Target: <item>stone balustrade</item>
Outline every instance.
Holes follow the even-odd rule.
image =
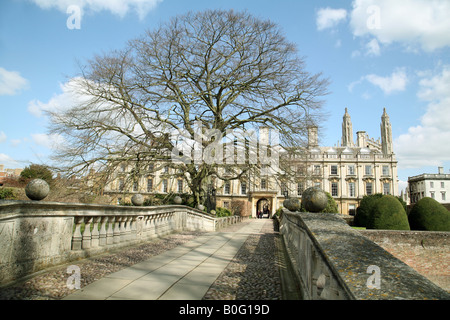
[[[186,231],[197,231],[210,232],[234,223],[241,222],[241,217],[216,218],[199,210],[179,205],[155,207],[139,207],[57,203],[49,202],[21,201],[0,201],[0,285],[52,266],[95,255],[127,246],[135,245],[173,232]]]
[[[385,299],[389,300],[404,299],[410,300],[441,299],[450,300],[450,294],[436,285],[404,263],[396,258],[356,230],[352,229],[338,214],[310,213],[295,213],[284,209],[279,220],[281,233],[287,249],[288,255],[299,283],[304,299],[317,300],[378,300]]]

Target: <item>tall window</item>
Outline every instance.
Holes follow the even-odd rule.
[[[134,181],[133,186],[133,191],[136,192],[137,192],[139,188],[138,181]]]
[[[178,180],[178,193],[183,193],[183,180]]]
[[[152,178],[148,178],[147,181],[147,192],[152,192],[153,190],[153,180]]]
[[[354,182],[350,182],[349,185],[349,196],[351,197],[355,197],[356,195],[355,183]]]
[[[442,201],[446,201],[446,192],[441,192],[441,197]]]
[[[119,180],[118,189],[119,191],[123,191],[124,190],[124,186],[125,184],[123,179],[121,179]]]
[[[445,188],[445,182],[441,182],[441,188]]]
[[[262,179],[261,182],[261,189],[264,190],[267,188],[267,181],[266,179]]]
[[[330,174],[333,175],[337,175],[338,173],[338,166],[336,165],[331,165],[331,170]]]
[[[372,166],[370,165],[366,165],[365,168],[365,175],[371,175],[372,173]]]
[[[338,195],[338,183],[336,182],[332,182],[331,187],[331,194],[333,197],[337,197]]]
[[[163,193],[167,193],[168,191],[168,181],[169,180],[165,179],[162,181],[163,187]]]
[[[297,194],[298,196],[302,196],[302,194],[304,190],[304,186],[302,182],[298,182],[297,185]]]
[[[348,175],[355,175],[355,166],[353,165],[349,165],[348,168]]]
[[[320,175],[320,165],[314,165],[314,175]]]
[[[390,193],[390,183],[383,183],[383,194],[385,195],[389,195]]]
[[[389,166],[385,165],[382,167],[382,175],[387,176],[389,175]]]
[[[373,191],[373,184],[371,182],[367,182],[366,185],[366,195],[372,195]]]
[[[224,194],[229,195],[231,190],[230,182],[225,182],[224,187]]]
[[[245,182],[241,182],[241,193],[242,195],[246,195],[247,193],[247,186]]]

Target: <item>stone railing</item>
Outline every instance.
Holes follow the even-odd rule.
[[[210,232],[233,223],[241,222],[241,217],[216,218],[201,211],[180,205],[155,207],[140,207],[96,205],[25,201],[0,201],[0,285],[49,267],[102,253],[119,248],[137,244],[178,231],[197,231]]]
[[[378,300],[385,299],[389,300],[402,299],[412,300],[421,299],[450,299],[450,294],[436,285],[404,263],[352,228],[337,214],[309,213],[294,213],[284,209],[280,218],[280,231],[283,236],[291,263],[296,274],[304,299],[319,300],[362,300],[373,299]]]

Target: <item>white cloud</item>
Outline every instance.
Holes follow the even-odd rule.
[[[109,11],[113,14],[123,17],[130,11],[132,10],[136,12],[141,20],[163,0],[31,0],[36,4],[43,9],[48,9],[55,8],[65,13],[66,13],[68,7],[74,5],[80,7],[82,11],[98,12],[103,11]]]
[[[422,79],[419,83],[420,89],[417,95],[422,100],[428,102],[427,110],[421,119],[421,124],[408,129],[408,132],[398,137],[395,141],[395,149],[399,159],[399,166],[406,168],[415,168],[423,166],[439,166],[446,161],[450,161],[450,129],[450,64],[443,67],[439,74]]]
[[[60,135],[54,134],[47,134],[40,133],[36,134],[31,135],[33,142],[40,146],[50,149],[56,149],[64,143],[64,139]]]
[[[379,56],[380,54],[380,47],[378,42],[376,39],[372,39],[366,46],[367,52],[366,50],[366,55],[371,56]]]
[[[319,31],[322,30],[335,27],[336,26],[347,18],[347,11],[344,9],[333,9],[328,7],[326,8],[322,8],[318,10],[317,15],[316,23]]]
[[[17,168],[19,165],[19,163],[11,157],[5,154],[1,153],[0,154],[0,164],[2,164],[6,167],[4,168]]]
[[[1,143],[5,142],[7,138],[6,134],[2,131],[0,131],[0,143]]]
[[[405,68],[396,68],[391,75],[387,76],[381,76],[373,74],[366,75],[362,77],[357,81],[351,83],[348,87],[349,91],[352,92],[354,87],[366,81],[379,88],[387,95],[393,94],[395,92],[404,91],[408,82],[408,77],[404,69]]]
[[[409,50],[413,50],[420,48],[428,52],[445,47],[450,46],[450,5],[450,1],[446,0],[404,0],[400,1],[384,0],[353,0],[353,9],[350,15],[350,24],[354,36],[359,37],[368,37],[376,39],[379,42],[386,45],[393,43],[399,43]]]
[[[28,88],[28,81],[20,75],[20,73],[16,71],[9,71],[1,67],[0,68],[0,96],[5,95],[13,95],[17,94],[21,90]]]

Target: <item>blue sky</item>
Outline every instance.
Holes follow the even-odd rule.
[[[365,131],[374,139],[380,138],[380,124],[383,108],[387,109],[392,125],[395,151],[399,161],[399,177],[402,188],[409,175],[437,172],[437,166],[444,166],[447,173],[450,168],[450,19],[450,1],[444,0],[361,0],[347,1],[325,0],[308,1],[298,0],[239,0],[190,0],[1,0],[0,5],[0,163],[9,168],[22,168],[30,163],[47,163],[57,137],[47,134],[48,119],[42,114],[42,110],[51,109],[68,101],[67,83],[80,72],[76,61],[83,62],[97,54],[123,48],[126,42],[178,14],[205,9],[226,9],[245,10],[262,18],[268,18],[280,25],[288,39],[298,45],[299,54],[305,57],[307,71],[314,73],[320,72],[331,80],[330,93],[326,98],[325,109],[329,114],[321,134],[321,146],[336,145],[341,138],[342,115],[347,107],[352,118],[355,141],[357,131]],[[77,15],[73,8],[79,9],[81,20],[74,19]]]

